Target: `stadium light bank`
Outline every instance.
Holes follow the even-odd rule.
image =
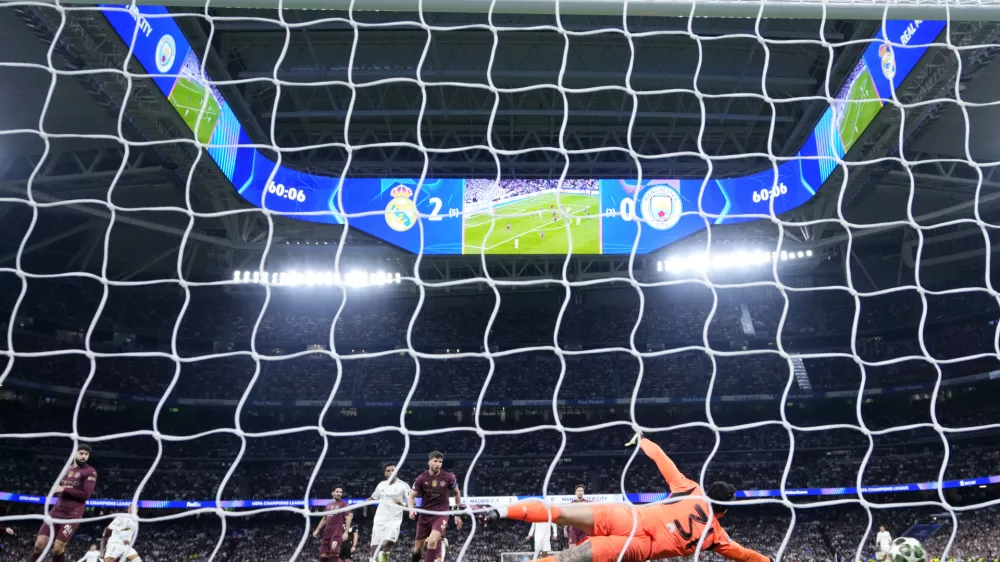
[[[315,271],[309,270],[302,272],[293,270],[282,272],[234,271],[232,280],[237,283],[244,284],[257,284],[275,286],[300,287],[321,287],[344,286],[354,288],[359,288],[397,284],[401,284],[401,274],[382,271],[370,271],[355,269],[343,275],[330,271]]]
[[[694,253],[689,255],[670,258],[656,262],[656,272],[677,273],[691,272],[698,273],[703,273],[709,270],[715,271],[748,269],[754,267],[768,266],[777,261],[798,261],[812,258],[815,253],[811,250],[771,252],[765,251],[743,251],[719,252],[708,255],[701,253]]]

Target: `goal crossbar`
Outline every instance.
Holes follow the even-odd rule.
[[[871,20],[896,19],[932,19],[958,21],[1000,20],[1000,0],[895,0],[889,3],[872,0],[781,0],[777,1],[739,0],[438,0],[283,0],[279,5],[285,9],[345,10],[363,11],[485,13],[512,14],[543,14],[620,16],[626,12],[629,16],[696,17],[796,18],[811,19],[821,18]],[[212,8],[275,8],[276,0],[210,0],[207,5]],[[137,4],[206,8],[204,0],[137,0]],[[42,0],[42,4],[93,4],[86,0]]]

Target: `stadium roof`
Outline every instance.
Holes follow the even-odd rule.
[[[425,80],[487,83],[487,67],[496,86],[511,87],[559,83],[578,88],[623,83],[632,51],[631,83],[636,90],[697,89],[700,94],[765,93],[760,76],[767,60],[766,95],[778,100],[826,95],[825,77],[829,67],[832,89],[844,81],[866,44],[835,48],[832,66],[825,46],[781,41],[818,39],[818,20],[764,20],[759,28],[768,45],[754,39],[754,19],[697,19],[693,23],[699,42],[687,35],[687,18],[633,18],[629,31],[672,30],[673,34],[636,37],[631,45],[621,33],[566,35],[549,30],[499,31],[497,51],[490,67],[494,35],[480,28],[429,32],[412,26],[363,25],[360,30],[332,21],[287,30],[258,18],[278,18],[276,11],[222,9],[211,14],[228,18],[209,25],[199,11],[174,10],[178,24],[199,53],[212,41],[206,68],[216,81],[242,81],[219,87],[254,142],[271,145],[271,128],[278,146],[297,147],[335,142],[368,143],[417,142],[417,119],[424,96],[413,82],[391,82],[359,87],[284,84],[279,91],[269,79],[277,64],[279,79],[299,83],[347,80],[351,61],[353,82],[371,82],[402,77],[415,79],[425,45],[429,44],[419,77]],[[112,139],[122,133],[129,141],[144,142],[191,136],[165,99],[143,80],[135,80],[123,111],[124,79],[111,72],[58,75],[43,120],[43,107],[53,74],[38,68],[2,66],[0,91],[5,107],[19,108],[0,117],[1,130],[44,128],[49,137],[48,148],[36,133],[0,134],[0,174],[3,197],[25,198],[25,180],[35,171],[32,196],[41,206],[24,250],[32,267],[97,271],[110,212],[98,204],[63,206],[60,201],[83,198],[104,200],[124,158],[126,163],[109,199],[128,208],[186,207],[185,186],[191,182],[191,209],[205,214],[248,209],[206,156],[196,164],[187,144],[156,144],[125,149]],[[566,94],[548,87],[501,95],[491,132],[494,147],[513,149],[561,145],[567,148],[629,147],[641,154],[698,151],[714,156],[769,151],[784,157],[798,150],[828,104],[818,99],[770,104],[754,96],[717,98],[678,93],[641,96],[630,134],[631,97],[619,91]],[[179,267],[187,272],[255,268],[268,234],[267,220],[258,211],[194,220],[185,255],[178,261],[179,245],[190,219],[186,214],[144,210],[117,213],[110,238],[109,269],[120,277],[163,276]],[[426,146],[449,148],[485,143],[493,95],[471,88],[429,87],[420,138]],[[945,160],[911,167],[914,186],[913,215],[921,225],[972,216],[979,175],[972,165]],[[906,220],[911,175],[897,162],[852,168],[842,205],[846,220],[859,224]],[[909,109],[902,129],[907,160],[965,159],[965,113],[954,103]],[[65,71],[121,67],[123,46],[97,12],[68,12],[68,26],[53,47],[53,67]],[[59,16],[55,10],[24,6],[0,8],[0,61],[47,65],[48,42]],[[294,260],[306,250],[314,260],[328,259],[342,228],[275,217],[272,260]],[[420,176],[424,154],[396,144],[354,153],[348,176]],[[495,157],[485,150],[430,154],[428,177],[495,177]],[[1000,161],[997,134],[998,106],[967,109],[971,158],[983,164]],[[994,101],[1000,72],[985,48],[963,65],[962,96],[966,102]],[[603,151],[572,158],[567,169],[571,177],[634,177],[635,163],[624,151]],[[0,266],[9,267],[34,216],[29,205],[0,204]],[[847,160],[870,159],[892,154],[899,137],[899,113],[887,108]],[[503,177],[558,177],[566,163],[562,156],[548,150],[499,159]],[[942,49],[903,95],[918,99],[948,98],[955,76],[939,69],[954,55]],[[340,175],[346,153],[337,148],[284,152],[283,163],[311,172]],[[785,240],[808,247],[843,247],[847,234],[839,224],[820,224],[785,229]],[[901,259],[916,238],[914,229],[897,225],[860,238],[873,252]],[[708,167],[698,156],[643,160],[644,177],[703,177]],[[819,196],[784,219],[804,221],[836,216],[842,175],[835,173]],[[871,39],[879,22],[830,20],[823,29],[826,40],[837,43]],[[344,250],[360,249],[363,258],[413,261],[412,257],[353,229]],[[776,241],[774,224],[756,223],[712,230],[713,239]],[[622,28],[621,18],[571,16],[561,22],[570,31]],[[715,173],[722,177],[770,167],[768,159],[715,160]],[[1000,179],[984,164],[979,211],[987,221]],[[427,14],[427,25],[446,27],[486,23],[484,15]],[[545,16],[497,15],[493,24],[521,28],[556,23]],[[367,25],[418,19],[415,14],[357,12],[356,17]],[[983,238],[978,227],[961,227],[943,237],[942,256],[957,255],[947,245],[968,242],[962,231]],[[284,10],[285,22],[298,26],[313,18],[347,14]],[[62,133],[104,135],[109,138],[60,137]],[[353,100],[353,110],[345,138],[345,114]],[[932,252],[935,233],[928,232],[924,244]],[[454,258],[474,266],[479,258]],[[706,115],[702,131],[701,102]]]

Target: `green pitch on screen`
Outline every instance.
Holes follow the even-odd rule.
[[[212,134],[219,118],[220,108],[217,101],[202,84],[185,77],[179,77],[168,98],[170,102],[193,132],[197,124],[203,101],[207,97],[208,101],[201,118],[201,123],[198,129],[198,140],[202,143],[207,144],[211,141]]]
[[[883,107],[868,69],[866,68],[858,76],[850,88],[844,110],[844,116],[840,124],[840,132],[845,150],[849,150],[857,140],[860,135]]]
[[[568,216],[558,213],[554,222],[550,206],[556,205],[556,194],[543,194],[497,207],[493,218],[484,211],[464,217],[464,254],[477,254],[483,251],[488,254],[564,254],[570,251],[571,242],[573,254],[600,254],[600,237],[599,196],[591,195],[561,194],[558,201],[562,209]],[[522,213],[532,213],[528,216],[509,216]],[[490,233],[491,218],[496,220]],[[506,227],[508,222],[512,225],[509,233]],[[569,222],[569,234],[565,227]],[[543,211],[539,217],[539,208]]]

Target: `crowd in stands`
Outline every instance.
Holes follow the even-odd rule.
[[[464,198],[466,203],[495,202],[510,199],[521,195],[537,193],[543,191],[560,189],[567,192],[584,191],[596,193],[599,189],[599,180],[589,179],[567,178],[561,183],[557,180],[535,179],[504,179],[497,181],[490,179],[469,179],[465,181]]]
[[[641,315],[635,290],[627,288],[569,303],[560,317],[563,292],[504,294],[486,340],[493,351],[505,353],[490,361],[483,357],[453,357],[458,353],[481,353],[493,308],[493,298],[429,296],[418,310],[412,298],[375,299],[351,293],[344,305],[328,292],[275,289],[262,316],[263,288],[194,288],[182,317],[183,290],[112,287],[88,343],[93,350],[106,353],[164,353],[164,357],[97,357],[89,390],[159,398],[177,374],[170,398],[238,400],[257,373],[249,401],[325,400],[337,385],[333,400],[402,401],[413,387],[412,400],[477,401],[485,384],[484,400],[630,400],[638,384],[638,397],[698,398],[707,395],[711,380],[713,395],[781,394],[792,375],[792,365],[779,353],[775,339],[787,300],[787,312],[781,329],[783,351],[803,355],[810,385],[793,384],[789,394],[856,390],[870,388],[936,383],[939,371],[944,381],[997,370],[996,302],[977,293],[928,297],[924,330],[918,330],[925,304],[913,290],[860,299],[857,337],[851,337],[857,303],[841,290],[780,293],[773,289],[717,291],[717,303],[708,288],[688,288],[681,292],[647,288]],[[0,329],[12,317],[14,350],[25,353],[81,350],[104,291],[98,282],[60,282],[57,292],[51,280],[33,279],[15,315],[9,313],[20,290],[10,282],[0,284]],[[12,386],[21,381],[79,389],[91,373],[91,361],[80,352],[38,357],[17,356],[8,375]],[[269,359],[254,362],[249,352],[253,334],[254,348]],[[436,355],[433,359],[408,353],[408,339],[417,352]],[[184,361],[179,365],[169,357],[174,346]],[[315,350],[309,357],[287,358],[308,348]],[[549,349],[510,353],[534,345]],[[329,355],[331,337],[340,362]],[[551,350],[554,333],[562,350]],[[180,317],[177,342],[172,333]]]
[[[581,482],[593,493],[662,491],[662,479],[652,464],[621,449],[636,422],[648,428],[671,428],[652,433],[688,475],[732,481],[739,489],[856,486],[859,473],[865,485],[927,481],[970,478],[1000,473],[1000,433],[996,382],[964,378],[998,371],[996,302],[986,294],[935,295],[906,291],[858,300],[843,290],[781,292],[765,287],[717,290],[701,287],[644,289],[641,313],[637,292],[630,288],[590,292],[568,301],[563,291],[504,293],[492,324],[493,296],[429,294],[418,311],[416,299],[349,293],[345,303],[328,289],[273,292],[265,310],[262,287],[192,288],[189,301],[181,289],[111,287],[95,322],[104,294],[99,282],[32,279],[15,315],[20,282],[0,275],[0,330],[12,323],[14,357],[0,395],[0,435],[56,432],[98,437],[127,432],[146,433],[94,442],[93,463],[100,473],[97,498],[131,499],[143,480],[142,499],[289,499],[324,496],[336,482],[353,498],[369,495],[386,460],[401,459],[409,482],[423,469],[427,450],[442,449],[468,495],[539,494],[547,478],[549,493],[568,493]],[[290,557],[303,533],[303,520],[229,517],[225,532],[214,514],[171,521],[141,536],[144,561],[206,559],[224,535],[217,561],[281,560]],[[868,519],[855,507],[800,509],[784,554],[786,560],[853,560]],[[44,496],[65,461],[68,439],[35,436],[0,440],[0,491]],[[750,507],[726,517],[734,538],[767,553],[776,553],[790,522],[786,508]],[[973,510],[963,515],[950,556],[965,560],[1000,557],[997,511]],[[467,547],[466,560],[496,562],[498,552],[524,550],[522,527],[480,527]],[[23,559],[34,531],[30,522],[16,524],[17,537],[0,542],[0,559]],[[875,510],[873,522],[900,533],[918,517],[913,511]],[[936,500],[936,491],[865,496],[869,502]],[[776,344],[780,330],[783,351],[804,356],[808,387],[798,379]],[[963,489],[946,497],[966,506],[993,492]],[[36,513],[35,507],[0,503],[0,514]],[[910,387],[903,392],[857,397],[861,390]],[[926,544],[933,553],[943,551],[947,528]],[[483,351],[484,336],[491,350],[504,352],[492,358],[462,356]],[[839,398],[803,399],[803,394],[840,391]],[[449,559],[469,534],[454,531]],[[86,356],[85,335],[94,323],[88,349],[115,356]],[[313,560],[317,547],[309,538],[303,560]],[[368,556],[363,524],[359,560]],[[87,546],[83,539],[72,544],[77,558]],[[285,358],[315,345],[321,352]],[[940,379],[946,384],[934,394],[928,388]],[[552,399],[571,401],[553,412]],[[256,360],[247,352],[252,347],[267,358]],[[672,399],[669,405],[649,403],[645,399]],[[506,353],[530,345],[544,349]],[[793,498],[806,505],[816,498]]]

